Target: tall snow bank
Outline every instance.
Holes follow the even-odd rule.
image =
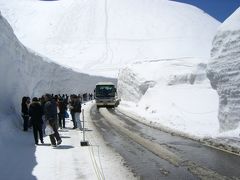
[[[14,0],[8,1],[4,0],[0,0],[0,7],[4,15],[10,22],[20,40],[27,46],[49,57],[60,64],[78,68],[81,72],[85,72],[93,74],[117,77],[118,70],[126,64],[141,60],[186,57],[200,57],[209,58],[212,39],[220,23],[199,9],[190,5],[166,0],[116,0],[112,1],[90,0],[64,0],[58,1]],[[35,26],[26,25],[27,22]]]
[[[183,84],[188,84],[192,85],[197,83],[198,84],[206,81],[206,69],[207,65],[203,59],[195,58],[179,58],[177,59],[168,59],[152,60],[143,62],[139,62],[129,65],[124,68],[120,70],[119,74],[118,83],[118,92],[122,99],[130,101],[138,102],[141,98],[147,91],[149,88],[153,87],[157,84],[163,86],[171,86]]]
[[[212,87],[217,90],[219,97],[219,111],[218,116],[220,123],[220,127],[222,131],[231,130],[235,129],[239,126],[240,118],[240,22],[240,7],[221,25],[216,36],[213,41],[213,45],[211,53],[211,58],[210,62],[208,66],[208,78],[210,79]]]
[[[218,109],[218,97],[216,92],[212,89],[209,81],[206,76],[206,72],[207,64],[202,62],[206,61],[198,58],[181,58],[177,59],[166,59],[151,61],[147,61],[130,65],[120,71],[118,82],[118,91],[119,95],[123,100],[119,108],[127,110],[131,110],[150,121],[187,134],[201,137],[206,136],[214,136],[218,135],[219,125],[217,117]]]
[[[217,118],[218,108],[218,97],[216,92],[212,88],[206,74],[207,63],[210,56],[211,44],[217,30],[219,23],[208,16],[198,9],[185,4],[167,1],[158,1],[161,5],[159,14],[155,12],[160,21],[157,26],[163,29],[157,29],[161,38],[159,44],[155,44],[159,52],[157,56],[152,56],[154,53],[148,56],[143,55],[144,50],[140,47],[139,55],[135,56],[140,60],[132,64],[129,64],[120,70],[118,78],[118,92],[123,101],[119,108],[123,108],[131,109],[152,122],[158,123],[172,129],[192,135],[201,136],[216,136],[219,132],[219,123]],[[157,35],[153,38],[156,39]]]
[[[95,84],[99,81],[110,80],[107,78],[98,77],[90,76],[85,74],[74,72],[73,70],[65,68],[59,65],[52,62],[48,59],[40,56],[35,53],[30,51],[20,43],[14,34],[12,29],[6,20],[5,20],[0,13],[0,82],[1,86],[0,91],[0,113],[8,113],[15,112],[19,113],[20,111],[21,98],[24,96],[40,96],[46,93],[73,93],[92,92]]]

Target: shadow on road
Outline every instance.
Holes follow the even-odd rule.
[[[54,148],[55,149],[70,149],[74,148],[74,146],[66,145],[61,145]]]
[[[47,143],[49,144],[44,143],[46,144],[40,144],[37,146],[51,146],[51,144]]]
[[[65,136],[61,135],[61,138],[72,138],[68,136]]]
[[[34,143],[32,132],[23,132],[20,131],[16,132],[12,132],[6,135],[1,134],[1,140],[0,138],[1,143],[0,154],[0,167],[1,171],[0,175],[0,179],[20,179],[33,180],[37,180],[37,179],[32,173],[34,168],[37,164],[35,155],[36,147]]]

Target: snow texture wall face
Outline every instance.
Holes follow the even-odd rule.
[[[207,75],[211,82],[212,87],[217,90],[219,97],[219,111],[218,116],[220,123],[220,129],[223,131],[235,129],[239,126],[240,120],[240,24],[239,26],[240,18],[240,7],[232,16],[223,23],[213,41],[213,47],[211,53],[211,58],[210,62],[208,66],[208,71]]]
[[[0,81],[1,85],[0,92],[0,113],[9,113],[16,112],[16,114],[20,114],[20,108],[21,100],[23,96],[40,96],[46,93],[69,93],[67,94],[74,93],[93,92],[94,87],[97,82],[102,81],[108,81],[110,80],[116,83],[116,80],[112,79],[94,76],[91,76],[73,71],[73,70],[65,68],[57,64],[50,61],[50,60],[30,51],[20,43],[14,34],[12,29],[6,20],[0,15]]]
[[[140,78],[131,68],[127,67],[124,68],[119,71],[118,82],[118,94],[121,99],[129,101],[138,102],[145,93],[149,87],[151,87],[155,85],[155,83],[154,81],[150,81]]]
[[[142,97],[148,90],[156,85],[165,86],[172,86],[184,84],[192,84],[190,85],[205,83],[205,80],[207,80],[206,73],[206,64],[203,59],[185,58],[179,58],[177,59],[164,59],[152,61],[139,62],[131,65],[129,65],[124,68],[120,70],[118,78],[118,93],[122,100],[130,101],[134,102],[138,102]]]
[[[218,95],[216,91],[212,89],[210,82],[206,75],[207,64],[205,59],[189,58],[180,58],[176,59],[161,59],[153,61],[138,62],[137,64],[128,65],[120,71],[118,82],[118,93],[122,100],[119,108],[124,108],[131,111],[131,110],[147,120],[158,123],[164,126],[186,133],[198,135],[200,137],[208,137],[217,135],[219,133],[218,110]]]
[[[119,70],[127,64],[151,59],[187,57],[209,58],[212,40],[220,23],[205,13],[201,10],[189,5],[166,0],[118,0],[112,1],[90,0],[78,1],[74,0],[49,2],[29,0],[14,0],[8,1],[4,0],[0,0],[0,7],[4,15],[8,20],[12,26],[18,38],[28,47],[30,47],[36,51],[46,55],[55,61],[61,64],[73,67],[85,72],[97,75],[116,77]],[[34,24],[34,26],[26,25],[26,22],[30,24]],[[86,66],[91,68],[86,71]]]

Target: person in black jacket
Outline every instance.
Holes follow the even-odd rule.
[[[33,127],[33,132],[36,146],[37,144],[38,146],[38,135],[39,133],[40,140],[42,144],[44,143],[43,138],[43,133],[42,128],[43,122],[42,118],[43,114],[43,110],[41,105],[40,102],[39,102],[37,97],[34,97],[31,104],[30,103],[29,111],[29,115],[31,118],[32,123]]]
[[[65,104],[63,99],[61,98],[60,97],[58,102],[59,112],[59,124],[60,128],[65,128],[65,112],[67,109],[67,104]]]
[[[22,100],[21,109],[23,120],[24,120],[23,125],[23,129],[24,131],[28,131],[29,116],[29,112],[28,108],[29,98],[27,97],[23,97]]]
[[[76,96],[75,94],[74,98],[73,111],[74,111],[75,119],[76,123],[80,130],[83,130],[82,127],[80,118],[81,108],[82,110],[80,96]]]
[[[69,105],[70,113],[72,118],[73,124],[73,129],[76,129],[77,127],[76,119],[75,119],[74,104],[74,99],[75,95],[71,95],[70,98],[70,102],[69,103],[70,107]]]

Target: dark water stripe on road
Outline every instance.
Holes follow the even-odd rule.
[[[188,172],[189,171],[196,176],[201,179],[217,179],[221,180],[228,179],[232,179],[225,176],[223,176],[212,170],[204,167],[202,167],[190,161],[185,161],[179,157],[179,156],[174,153],[170,151],[162,145],[156,143],[142,137],[132,132],[124,127],[125,126],[123,122],[118,119],[118,117],[112,114],[107,110],[105,109],[101,109],[100,112],[104,117],[110,123],[117,129],[119,130],[126,135],[139,144],[143,146],[161,158],[167,161],[176,166],[180,166],[181,165],[187,168]]]
[[[240,166],[240,160],[239,156],[236,156],[232,154],[227,153],[221,150],[217,150],[207,146],[197,141],[194,141],[190,139],[177,136],[155,128],[153,128],[138,121],[129,116],[127,116],[119,111],[109,110],[113,115],[120,116],[122,121],[126,122],[127,121],[131,121],[136,124],[135,131],[139,133],[140,135],[147,134],[142,137],[147,137],[147,138],[160,144],[165,144],[168,148],[176,153],[181,155],[184,159],[188,159],[197,163],[202,166],[206,166],[214,171],[224,175],[224,176],[231,177],[236,179],[240,179],[240,171],[238,170]],[[124,126],[127,127],[127,125]]]
[[[192,174],[188,172],[187,168],[183,167],[179,167],[177,168],[169,163],[169,162],[162,159],[157,156],[142,146],[133,141],[127,136],[122,133],[117,129],[113,127],[109,122],[100,115],[99,111],[96,110],[96,108],[91,108],[91,116],[96,127],[100,132],[103,136],[103,138],[108,144],[111,147],[122,156],[125,160],[125,165],[131,168],[138,178],[142,179],[153,180],[161,179],[162,180],[170,180],[174,179],[183,180],[194,180],[196,179]]]
[[[231,143],[224,143],[224,141],[218,139],[208,138],[203,138],[203,139],[180,131],[171,129],[167,127],[157,123],[154,123],[147,121],[143,118],[134,114],[128,112],[122,109],[116,108],[115,111],[119,114],[121,114],[133,120],[150,127],[164,132],[169,133],[176,136],[186,138],[190,140],[196,141],[201,143],[203,145],[227,153],[238,156],[240,157],[240,148],[234,145],[231,145]],[[228,139],[225,140],[228,141]],[[140,119],[142,120],[137,120]]]

